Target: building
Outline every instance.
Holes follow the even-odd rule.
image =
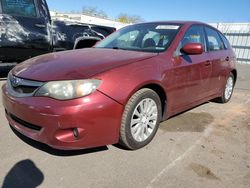
[[[84,23],[90,24],[101,25],[110,27],[114,27],[117,29],[119,29],[129,24],[126,24],[119,22],[113,20],[96,17],[91,16],[82,14],[70,13],[61,13],[53,11],[50,11],[51,16],[52,20],[69,21]]]

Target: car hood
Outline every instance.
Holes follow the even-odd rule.
[[[93,76],[100,73],[117,67],[147,59],[159,55],[156,53],[152,53],[120,50],[110,49],[92,48],[87,49],[75,50],[48,54],[33,58],[22,63],[18,65],[12,70],[12,74],[18,77],[32,80],[41,81],[66,80],[81,79],[85,79]]]

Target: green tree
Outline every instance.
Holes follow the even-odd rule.
[[[144,20],[144,19],[137,15],[129,15],[125,13],[121,13],[117,18],[116,20],[123,23],[136,23],[143,22]]]

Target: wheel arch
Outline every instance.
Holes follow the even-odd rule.
[[[237,76],[237,71],[238,70],[234,69],[230,72],[233,74],[234,78],[234,85],[236,82],[237,78],[238,74]]]
[[[144,85],[140,87],[137,91],[141,89],[146,88],[151,89],[157,93],[160,98],[161,102],[162,112],[162,120],[165,120],[166,119],[167,103],[167,94],[163,87],[161,85],[154,83],[150,83],[145,85]]]

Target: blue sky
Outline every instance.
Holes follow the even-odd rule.
[[[139,15],[146,21],[169,20],[194,20],[208,22],[250,22],[250,0],[208,0],[204,1],[198,0],[134,0],[87,0],[88,1],[80,0],[47,0],[50,10],[56,10],[61,12],[74,10],[79,12],[84,6],[89,7],[94,7],[98,9],[106,12],[111,19],[115,18],[121,13],[127,13],[131,15]]]

